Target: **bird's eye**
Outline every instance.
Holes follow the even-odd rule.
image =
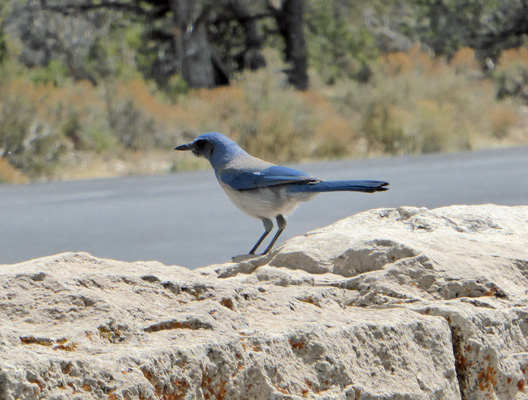
[[[205,140],[201,139],[197,139],[199,140],[195,141],[195,145],[196,149],[201,150],[205,147]]]

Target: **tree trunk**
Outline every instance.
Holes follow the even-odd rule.
[[[291,67],[286,72],[290,83],[298,90],[306,90],[309,85],[309,80],[307,72],[308,65],[307,58],[307,48],[303,29],[304,23],[304,0],[283,0],[280,9],[272,9],[280,32],[285,41],[285,61],[290,63]]]
[[[266,62],[264,57],[261,53],[263,39],[258,32],[256,21],[251,18],[251,14],[246,3],[238,0],[231,0],[226,4],[243,28],[245,33],[245,48],[237,61],[239,70],[247,68],[251,70],[256,70],[266,66]]]
[[[174,32],[180,73],[189,86],[193,88],[210,88],[215,86],[214,70],[213,66],[211,50],[204,24],[206,20],[203,13],[207,13],[207,10],[201,10],[202,15],[197,18],[193,17],[193,12],[199,2],[195,0],[170,0],[170,6],[174,16],[175,27]]]

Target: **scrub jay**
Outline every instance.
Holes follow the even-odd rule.
[[[209,160],[219,183],[230,199],[240,210],[252,217],[259,219],[263,222],[265,231],[248,254],[253,254],[273,228],[272,218],[276,219],[279,228],[263,255],[269,252],[286,226],[286,220],[284,216],[290,213],[297,207],[298,203],[310,200],[319,192],[345,191],[373,192],[388,190],[389,183],[383,181],[361,180],[327,181],[320,180],[300,171],[287,167],[275,165],[250,155],[227,137],[220,133],[203,133],[190,143],[177,146],[174,150],[192,151],[196,156],[201,156]]]

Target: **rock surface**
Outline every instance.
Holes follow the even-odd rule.
[[[67,253],[13,265],[0,265],[0,399],[9,399],[349,399],[353,400],[418,399],[528,399],[528,207],[483,206],[455,206],[431,210],[414,208],[382,209],[362,213],[289,241],[266,256],[194,270],[152,262],[128,263],[97,258],[85,253]]]

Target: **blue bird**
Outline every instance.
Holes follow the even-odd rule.
[[[263,222],[265,231],[249,253],[253,255],[266,237],[273,230],[273,218],[277,220],[278,230],[263,254],[269,252],[287,225],[285,217],[297,207],[298,203],[310,200],[318,193],[324,192],[343,191],[375,192],[388,190],[389,183],[383,181],[359,180],[325,181],[311,176],[303,172],[287,167],[275,165],[250,155],[229,138],[220,133],[211,132],[203,134],[197,137],[190,143],[178,146],[173,150],[192,151],[195,155],[208,159],[214,171],[218,182],[232,202],[243,212],[252,217],[259,219]]]

